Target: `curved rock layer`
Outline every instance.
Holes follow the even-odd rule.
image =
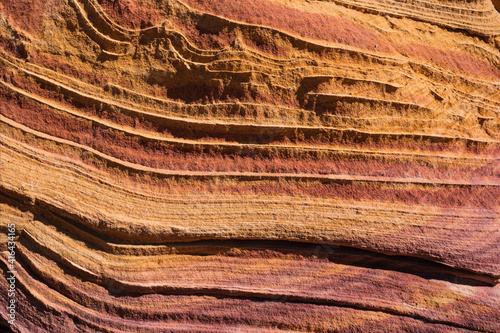
[[[8,0],[0,3],[1,255],[0,302],[7,305],[10,300],[8,225],[16,224],[16,318],[13,326],[6,306],[0,306],[2,328],[18,332],[254,332],[302,331],[325,332],[500,332],[500,162],[500,18],[498,1],[375,1],[353,0],[318,1],[80,0]]]

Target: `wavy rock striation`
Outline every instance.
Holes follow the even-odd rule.
[[[88,0],[26,1],[10,0],[0,3],[0,70],[1,246],[0,311],[2,328],[20,332],[257,332],[305,331],[320,332],[416,331],[421,332],[500,332],[500,48],[499,1],[419,1],[359,0],[311,1]],[[16,271],[16,325],[9,324],[10,281],[6,278],[13,267]],[[9,262],[8,232],[15,225],[15,263]]]

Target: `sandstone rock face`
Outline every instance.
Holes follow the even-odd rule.
[[[498,0],[334,0],[314,1],[292,0],[1,0],[0,7],[0,129],[1,133],[0,238],[0,313],[2,329],[18,332],[500,332],[500,5]]]

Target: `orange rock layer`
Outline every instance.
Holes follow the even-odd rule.
[[[500,332],[500,17],[498,1],[425,1],[353,0],[323,1],[73,0],[48,2],[8,0],[0,3],[0,215],[0,270],[0,328],[16,332],[452,332]],[[15,224],[15,249],[9,248],[8,234]],[[12,297],[10,272],[15,269],[15,293]],[[15,299],[15,320],[7,305]]]

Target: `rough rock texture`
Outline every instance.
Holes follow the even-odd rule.
[[[1,328],[22,332],[443,332],[500,332],[500,63],[500,2],[496,0],[333,0],[329,1],[275,0],[1,0],[0,7],[0,129],[1,133],[0,238],[0,302]],[[9,280],[8,225],[15,224],[16,316],[14,326],[8,324]]]

